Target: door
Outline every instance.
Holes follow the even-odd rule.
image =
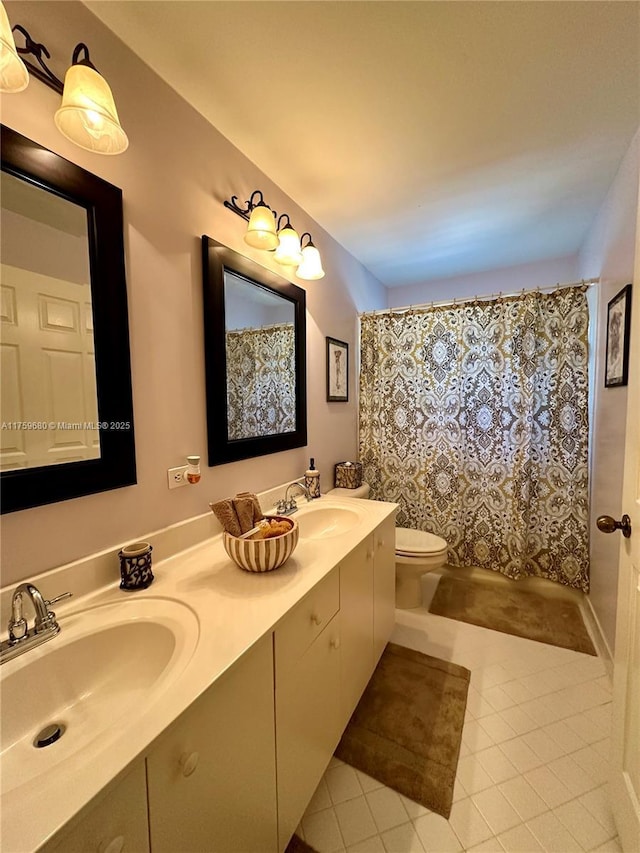
[[[628,538],[621,536],[614,669],[614,687],[612,729],[612,749],[611,802],[624,853],[634,853],[640,849],[640,543],[640,431],[638,414],[640,410],[640,242],[637,241],[635,264],[635,282],[632,294],[631,331],[625,458],[625,470],[622,507],[630,520],[632,535]],[[638,216],[638,234],[640,237],[640,210]]]

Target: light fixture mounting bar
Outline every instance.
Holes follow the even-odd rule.
[[[25,47],[20,47],[16,45],[17,52],[23,56],[28,55],[34,56],[39,64],[39,67],[31,62],[27,58],[23,60],[32,75],[61,95],[63,94],[64,84],[48,67],[42,58],[43,54],[47,59],[51,58],[48,50],[45,45],[35,42],[25,28],[18,24],[12,28],[12,32],[19,32],[25,37]]]
[[[238,206],[238,197],[234,194],[230,200],[225,200],[223,203],[226,208],[232,211],[248,222],[253,208],[258,204],[271,208],[264,202],[263,193],[259,190],[255,190],[251,195],[250,199],[245,202],[245,208]],[[274,218],[278,218],[275,210],[272,210]],[[257,196],[257,202],[253,199]]]

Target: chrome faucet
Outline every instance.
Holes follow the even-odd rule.
[[[308,489],[299,481],[294,481],[287,486],[284,498],[279,501],[276,505],[276,510],[278,514],[285,515],[290,515],[297,511],[297,504],[295,498],[289,496],[292,488],[296,487],[300,489],[305,496],[308,502],[311,500]]]
[[[57,602],[71,597],[73,593],[67,592],[47,601],[31,582],[20,583],[13,594],[11,608],[11,617],[8,623],[8,639],[0,643],[0,664],[12,659],[26,651],[39,645],[56,635],[60,631],[60,627],[56,620],[54,612],[49,610],[49,606]],[[33,607],[35,615],[33,628],[29,630],[23,611],[24,596],[29,599]]]

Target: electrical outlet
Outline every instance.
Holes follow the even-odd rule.
[[[168,489],[174,489],[179,487],[188,485],[185,475],[188,466],[185,465],[168,469],[167,473],[168,477]]]

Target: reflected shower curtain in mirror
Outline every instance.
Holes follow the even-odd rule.
[[[530,292],[517,297],[361,317],[361,347],[359,452],[373,497],[400,503],[397,525],[434,532],[448,540],[450,565],[483,567],[501,572],[509,577],[540,576],[589,592],[588,501],[588,312],[585,288],[579,285],[550,293]]]
[[[295,431],[295,334],[293,322],[251,329],[230,330],[226,332],[228,435],[230,440],[285,433]]]

